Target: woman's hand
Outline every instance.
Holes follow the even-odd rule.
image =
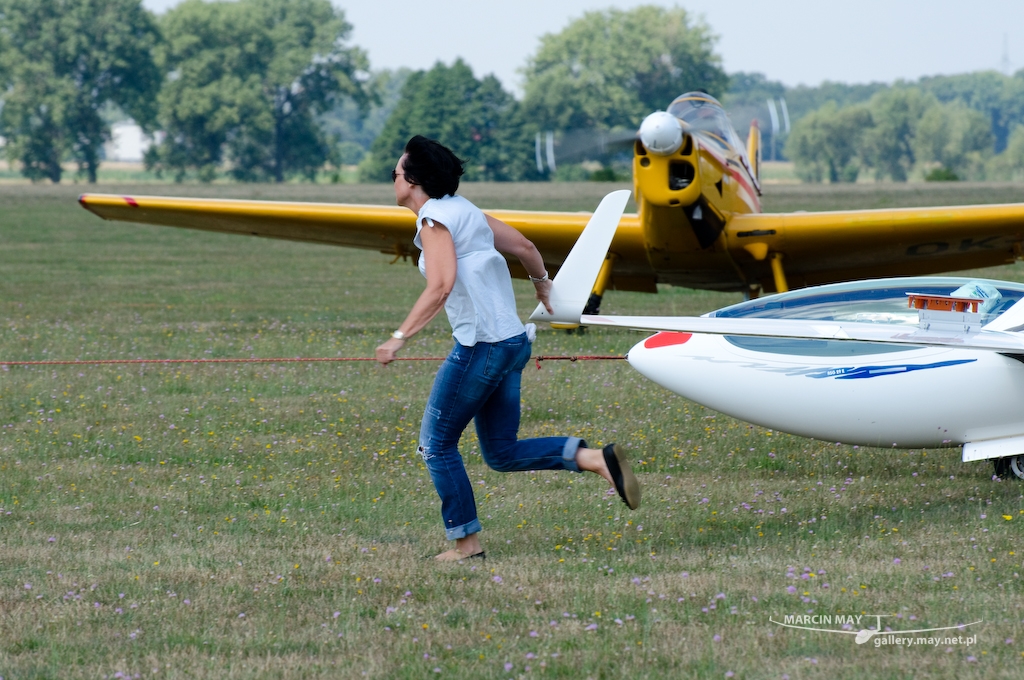
[[[549,314],[555,314],[550,303],[550,296],[552,288],[552,280],[545,280],[543,281],[538,281],[534,283],[536,292],[536,299],[542,303]]]
[[[375,355],[378,362],[382,365],[386,365],[396,359],[397,352],[404,346],[404,339],[390,338],[384,343],[377,347]]]

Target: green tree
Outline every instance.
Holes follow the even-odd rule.
[[[785,148],[785,155],[793,161],[795,173],[803,182],[814,183],[821,183],[827,175],[827,164],[825,160],[825,143],[821,127],[818,123],[818,113],[814,112],[805,116],[794,125],[787,140]]]
[[[872,97],[869,104],[875,126],[865,134],[863,149],[865,162],[876,170],[876,177],[889,177],[895,181],[906,181],[915,163],[914,140],[918,124],[926,110],[936,104],[936,98],[915,88],[901,87],[880,91]]]
[[[787,88],[781,82],[768,80],[762,73],[737,72],[729,75],[729,88],[721,102],[728,112],[731,121],[739,134],[745,137],[753,121],[758,121],[764,158],[768,161],[774,143],[776,156],[782,153],[787,134],[783,126],[782,111],[777,105],[780,129],[774,141],[767,99],[778,100],[785,98]]]
[[[1004,179],[1017,180],[1024,178],[1024,124],[1019,124],[1010,132],[1006,149],[1001,153],[991,159],[988,165],[988,173],[992,176]]]
[[[400,99],[403,86],[412,71],[406,68],[401,68],[393,71],[385,70],[373,73],[367,87],[377,100],[367,110],[350,97],[341,98],[331,110],[321,116],[320,121],[325,131],[336,138],[343,140],[342,161],[346,164],[358,163],[370,149],[374,141],[380,133]]]
[[[942,103],[961,102],[971,109],[982,114],[988,121],[995,151],[1001,151],[1006,148],[1010,131],[1015,125],[1024,121],[1024,81],[1019,77],[1008,77],[993,70],[973,73],[927,77],[921,78],[917,84],[923,91],[931,93]]]
[[[7,140],[7,158],[20,163],[22,173],[33,180],[48,179],[57,184],[62,176],[62,160],[72,159],[90,182],[95,182],[102,144],[110,138],[109,128],[101,116],[101,108],[112,102],[147,127],[154,118],[153,102],[161,78],[150,53],[159,38],[151,15],[141,7],[140,0],[0,0],[0,75],[4,88],[0,132]]]
[[[146,155],[147,168],[172,171],[180,181],[190,169],[198,172],[200,179],[211,180],[226,156],[232,177],[245,181],[271,180],[281,182],[295,174],[311,178],[332,155],[331,143],[318,123],[318,115],[330,109],[339,97],[349,97],[365,108],[371,99],[365,84],[368,63],[364,51],[344,44],[351,30],[341,10],[334,9],[328,0],[240,0],[236,2],[188,0],[166,14],[162,22],[166,42],[158,54],[167,77],[159,98],[159,120],[167,137]]]
[[[810,113],[819,109],[830,101],[834,102],[841,109],[853,105],[866,103],[878,92],[889,89],[890,85],[878,82],[866,84],[849,84],[825,81],[815,87],[801,85],[791,88],[787,88],[784,95],[786,99],[792,123],[794,123]]]
[[[1011,131],[1019,124],[1024,124],[1024,69],[1010,77],[991,70],[964,74],[923,77],[913,82],[899,81],[893,84],[877,83],[851,85],[827,81],[815,87],[801,86],[786,88],[766,80],[758,74],[740,73],[730,75],[730,85],[723,101],[740,131],[748,119],[765,115],[763,100],[768,97],[785,96],[792,124],[832,101],[841,109],[857,104],[864,104],[881,93],[897,90],[914,90],[930,101],[931,96],[945,106],[958,101],[987,118],[992,139],[993,152],[999,153],[1006,148]],[[914,151],[898,163],[908,173],[913,165],[908,159]],[[885,140],[880,137],[870,141],[885,146]],[[762,126],[763,141],[768,142],[766,126]],[[921,113],[931,108],[927,103]],[[881,162],[883,157],[870,159]],[[894,153],[895,147],[887,149]]]
[[[834,102],[829,102],[818,110],[807,115],[795,124],[786,143],[786,155],[794,161],[797,174],[804,181],[819,182],[826,178],[832,183],[856,181],[860,168],[860,156],[864,137],[873,125],[872,112],[865,106],[852,106],[840,109]]]
[[[408,139],[417,133],[436,139],[450,148],[467,162],[465,179],[497,181],[537,179],[534,161],[533,134],[524,124],[520,105],[492,74],[478,81],[464,61],[457,60],[449,67],[439,62],[428,71],[414,72],[406,81],[399,100],[383,129],[372,145],[370,155],[360,166],[361,180],[370,182],[387,180]]]
[[[982,179],[984,175],[984,164],[992,154],[993,138],[989,118],[983,113],[970,107],[961,100],[946,104],[936,104],[925,111],[917,126],[913,147],[918,163],[936,165],[962,178]]]
[[[603,12],[588,12],[560,32],[543,36],[539,50],[529,61],[525,69],[525,105],[533,121],[547,129],[568,130],[582,128],[636,128],[647,114],[667,107],[676,96],[688,91],[702,89],[717,97],[725,91],[728,81],[719,57],[713,51],[715,38],[703,22],[693,21],[685,9],[642,6],[628,11],[611,9]]]
[[[764,74],[756,72],[738,72],[729,75],[729,82],[728,89],[722,99],[723,105],[729,108],[736,106],[764,104],[768,98],[780,98],[786,96],[787,89],[785,85],[778,81],[770,81]]]

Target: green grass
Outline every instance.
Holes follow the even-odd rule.
[[[799,183],[800,181],[795,171],[794,163],[786,161],[762,161],[760,176],[761,182],[766,185],[773,185],[783,183]]]
[[[113,678],[117,672],[158,678],[398,677],[508,678],[723,677],[780,678],[1018,677],[1024,658],[1020,541],[1024,486],[991,480],[991,466],[961,463],[955,450],[893,451],[834,445],[753,427],[690,403],[642,379],[621,361],[552,363],[524,372],[522,436],[577,434],[595,443],[618,441],[629,445],[644,487],[644,506],[631,514],[596,477],[564,473],[500,474],[483,466],[472,431],[462,445],[475,487],[489,558],[485,564],[437,565],[421,558],[444,549],[437,496],[414,450],[419,420],[435,366],[429,362],[176,365],[9,366],[0,370],[0,670],[2,678]],[[80,186],[0,186],[0,360],[233,357],[367,357],[404,316],[423,284],[414,268],[379,254],[100,221],[74,204]],[[1019,185],[772,187],[765,203],[772,211],[1013,200]],[[899,631],[983,620],[974,647],[876,648],[845,636],[778,628],[768,618],[807,613],[892,614],[884,623]],[[150,186],[99,187],[120,193],[179,193],[285,199],[390,202],[390,186]],[[575,210],[592,208],[609,185],[466,185],[464,193],[484,206]],[[737,300],[731,295],[664,288],[658,296],[612,293],[605,299],[607,312],[699,313]],[[543,331],[534,351],[545,354],[621,354],[642,336],[595,328],[583,336]],[[406,356],[443,356],[451,341],[440,318],[409,344]],[[985,275],[1021,279],[1019,267],[1003,267]],[[529,307],[529,288],[516,283],[521,310]]]
[[[146,184],[175,185],[174,172],[158,173],[146,170],[141,162],[111,162],[103,161],[97,170],[97,184],[101,186],[109,185]],[[345,166],[336,170],[320,170],[316,176],[316,182],[323,184],[354,183],[358,182],[358,170],[356,166]],[[22,175],[17,165],[13,169],[8,161],[0,160],[0,182],[14,184],[30,184],[29,180]],[[62,183],[84,187],[89,187],[86,175],[78,172],[78,166],[73,163],[64,163],[62,179]],[[222,171],[213,182],[217,185],[234,182]],[[198,182],[195,171],[186,174],[183,184],[193,184]],[[289,183],[303,183],[308,180],[295,178]]]

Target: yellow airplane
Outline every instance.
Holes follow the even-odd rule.
[[[762,214],[760,203],[760,134],[755,122],[744,146],[717,100],[705,93],[687,93],[674,100],[667,111],[653,113],[644,120],[634,144],[633,175],[637,213],[623,216],[594,288],[589,313],[595,313],[606,289],[655,292],[657,283],[705,289],[742,292],[749,297],[813,285],[867,278],[919,275],[1004,264],[1020,258],[1024,229],[1024,204]],[[414,215],[402,207],[86,194],[80,197],[81,206],[106,219],[269,237],[376,250],[396,256],[416,256]],[[589,213],[486,210],[516,228],[536,244],[553,276],[587,223]],[[527,277],[517,263],[510,263],[514,276]]]

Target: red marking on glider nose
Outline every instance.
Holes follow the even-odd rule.
[[[686,342],[693,336],[689,333],[675,332],[662,332],[650,337],[644,341],[644,348],[655,348],[681,344]]]
[[[138,204],[135,200],[135,199],[129,196],[125,196],[123,197],[127,204],[132,207],[138,207]]]

